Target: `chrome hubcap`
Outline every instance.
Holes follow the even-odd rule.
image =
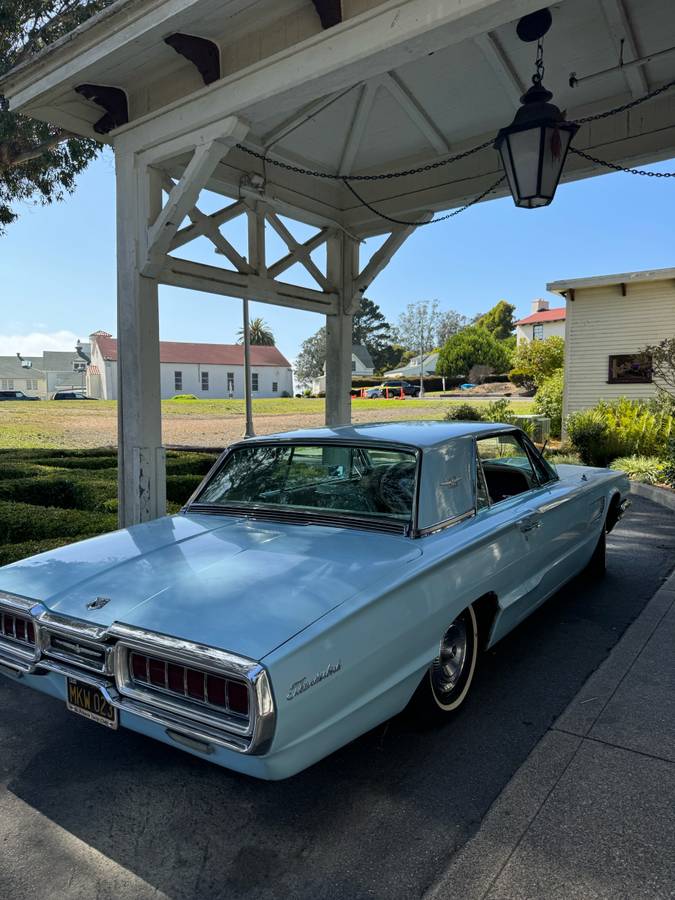
[[[461,618],[454,621],[444,635],[441,643],[440,652],[433,667],[432,674],[435,688],[442,694],[448,694],[455,689],[466,666],[468,654],[468,636],[466,622]]]

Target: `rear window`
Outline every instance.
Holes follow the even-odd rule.
[[[196,504],[229,507],[263,507],[278,511],[303,512],[320,511],[325,514],[348,514],[352,516],[411,521],[417,473],[416,454],[412,451],[373,447],[307,444],[287,445],[254,445],[235,448],[226,458],[196,499]]]

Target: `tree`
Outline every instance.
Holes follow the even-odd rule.
[[[524,341],[517,346],[513,361],[513,371],[524,385],[531,388],[540,385],[545,378],[549,377],[564,366],[564,338],[553,336],[546,339],[528,342]]]
[[[28,200],[43,204],[63,199],[64,193],[72,193],[75,187],[75,178],[101,150],[97,141],[79,138],[63,129],[4,110],[0,103],[0,234],[4,233],[5,227],[18,217],[12,205]],[[74,28],[109,4],[112,0],[3,0],[0,9],[0,75],[5,73]]]
[[[378,305],[369,299],[364,297],[361,301],[360,306],[353,319],[352,344],[365,346],[371,355],[375,371],[382,371],[396,364],[400,356],[400,349],[395,349],[392,344],[392,329]]]
[[[424,395],[423,370],[424,359],[434,348],[440,321],[440,314],[437,300],[431,301],[419,301],[409,304],[406,309],[400,316],[396,331],[399,342],[408,349],[412,350],[420,359],[420,396]]]
[[[436,345],[440,347],[444,345],[450,337],[459,332],[469,324],[468,318],[455,310],[448,310],[440,314],[436,338]]]
[[[485,365],[498,372],[508,368],[510,360],[510,355],[506,347],[488,331],[484,328],[477,326],[469,326],[451,337],[442,348],[439,355],[437,370],[438,374],[449,377],[462,376],[466,377],[475,365]]]
[[[317,332],[302,343],[300,351],[295,361],[295,373],[297,381],[302,384],[306,384],[323,374],[326,357],[326,330],[323,326]]]
[[[515,326],[514,320],[515,306],[503,300],[501,300],[486,313],[480,316],[475,323],[477,326],[482,327],[491,333],[496,339],[501,340],[508,338],[513,334]]]
[[[675,399],[675,338],[666,338],[657,344],[645,347],[642,351],[645,363],[651,366],[652,376],[657,382],[657,388]]]
[[[275,341],[274,336],[268,325],[264,322],[262,318],[258,317],[251,320],[249,327],[250,341],[250,345],[267,346],[275,346]],[[243,343],[244,339],[244,332],[243,328],[238,331],[238,343]]]

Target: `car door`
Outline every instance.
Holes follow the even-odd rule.
[[[576,572],[568,557],[579,541],[580,519],[567,501],[566,492],[560,491],[557,476],[521,432],[515,430],[478,438],[476,445],[491,508],[500,508],[508,512],[513,526],[525,539],[519,590],[504,605],[503,621],[499,624],[506,632],[531,612]]]

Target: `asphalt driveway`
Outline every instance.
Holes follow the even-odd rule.
[[[420,731],[400,716],[287,782],[264,783],[231,773],[129,732],[113,733],[69,714],[61,704],[0,678],[0,897],[15,900],[26,898],[233,898],[416,898],[434,883],[452,855],[477,828],[488,808],[549,726],[607,654],[675,565],[675,515],[645,500],[635,497],[632,510],[608,542],[610,571],[599,586],[575,580],[483,659],[470,700],[456,720],[441,730]]]

